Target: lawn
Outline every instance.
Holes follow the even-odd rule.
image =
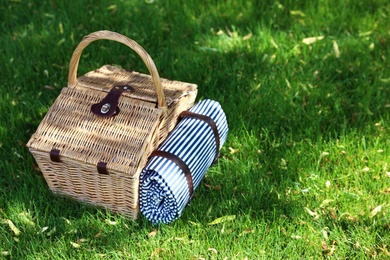
[[[100,0],[56,1],[1,0],[0,9],[0,112],[0,259],[248,259],[367,258],[390,259],[390,4],[386,0],[253,1],[146,0],[110,1]],[[115,31],[134,39],[146,49],[154,60],[161,77],[199,84],[197,101],[208,98],[219,101],[227,115],[230,131],[217,164],[210,168],[191,203],[176,222],[166,225],[154,226],[141,215],[135,222],[108,211],[52,194],[26,145],[47,111],[67,82],[68,64],[73,51],[84,35],[103,29]],[[125,68],[147,73],[147,69],[138,56],[124,46],[114,42],[100,41],[88,46],[81,58],[79,75],[107,64],[119,65]]]

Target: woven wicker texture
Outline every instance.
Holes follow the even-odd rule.
[[[107,31],[100,31],[86,36],[81,42],[74,52],[70,64],[68,83],[47,113],[35,133],[27,144],[35,158],[51,190],[56,193],[64,194],[85,202],[105,207],[133,218],[137,217],[139,194],[139,176],[142,169],[145,165],[150,154],[166,137],[171,129],[176,125],[178,114],[183,111],[188,109],[193,105],[197,91],[196,85],[183,82],[160,79],[153,61],[143,48],[128,38],[119,34]],[[151,75],[128,71],[107,65],[78,78],[76,77],[78,65],[82,50],[90,43],[99,39],[105,39],[118,41],[128,46],[138,53],[147,66]],[[91,106],[101,101],[114,86],[126,84],[132,87],[133,92],[123,92],[118,102],[120,112],[114,116],[108,117],[98,116],[91,112]],[[60,155],[60,162],[52,162],[49,154],[53,149],[58,150]],[[97,163],[104,163],[109,174],[98,174]]]

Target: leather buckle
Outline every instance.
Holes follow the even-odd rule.
[[[118,102],[120,97],[123,92],[135,92],[134,88],[128,85],[119,85],[121,86],[116,86],[111,89],[104,99],[103,99],[98,103],[92,105],[91,108],[92,113],[96,115],[104,117],[108,117],[117,115],[120,111],[119,107],[118,106]]]

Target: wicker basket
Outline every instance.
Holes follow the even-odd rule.
[[[73,53],[70,63],[68,82],[68,87],[64,88],[27,144],[38,164],[49,187],[53,192],[73,197],[78,200],[107,208],[135,219],[139,210],[139,176],[151,152],[156,149],[176,124],[178,115],[193,105],[197,92],[197,85],[176,81],[161,79],[153,61],[146,51],[134,41],[118,33],[107,31],[98,31],[83,38]],[[107,65],[77,78],[77,70],[82,51],[89,43],[101,39],[117,41],[131,48],[140,56],[148,68],[150,75],[125,70]]]

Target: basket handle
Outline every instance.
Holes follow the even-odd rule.
[[[159,74],[155,65],[152,59],[148,53],[137,43],[133,40],[127,37],[115,32],[105,30],[101,31],[94,32],[84,37],[74,51],[70,61],[68,80],[68,85],[73,86],[77,85],[77,72],[81,54],[84,48],[94,41],[103,39],[108,40],[116,41],[121,43],[127,46],[137,53],[140,56],[147,67],[152,78],[153,83],[156,89],[157,95],[157,103],[158,107],[166,107],[165,96],[163,91]]]

